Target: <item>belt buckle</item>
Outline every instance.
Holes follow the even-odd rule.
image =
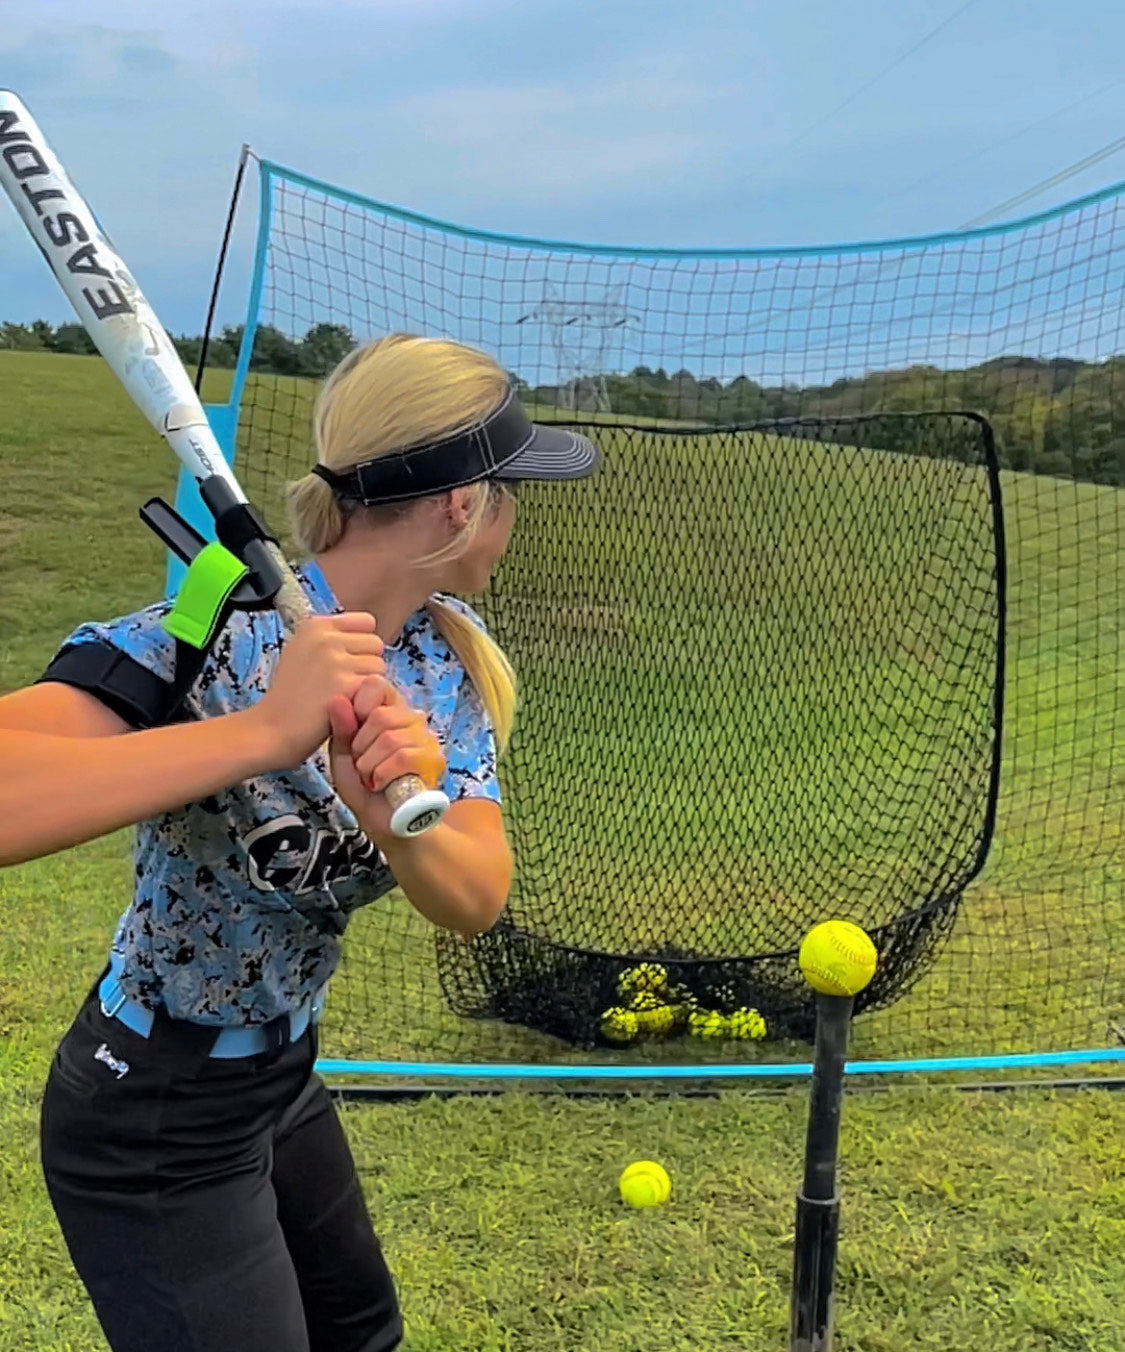
[[[120,982],[115,982],[109,993],[100,997],[100,1007],[103,1014],[107,1017],[116,1017],[127,1001],[127,996]]]

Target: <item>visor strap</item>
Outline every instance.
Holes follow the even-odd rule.
[[[486,419],[462,434],[444,441],[373,458],[359,464],[345,473],[336,473],[319,464],[310,471],[329,484],[340,497],[367,505],[393,503],[428,496],[489,478],[516,458],[533,440],[535,428],[510,388],[502,403]]]
[[[324,481],[334,490],[341,491],[346,483],[345,478],[333,472],[325,466],[318,463],[311,468],[310,473]]]

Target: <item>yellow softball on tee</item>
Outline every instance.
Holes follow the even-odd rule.
[[[855,924],[843,921],[828,921],[815,926],[806,936],[800,947],[798,958],[801,970],[810,986],[821,993],[838,996],[855,996],[869,984],[876,972],[877,954],[873,942],[864,930]]]
[[[661,1165],[653,1161],[642,1160],[630,1164],[620,1176],[619,1189],[622,1200],[629,1206],[640,1209],[663,1205],[670,1198],[671,1182],[668,1174]]]

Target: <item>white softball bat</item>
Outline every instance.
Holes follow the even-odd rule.
[[[238,504],[247,504],[246,496],[215,438],[199,398],[173,344],[132,275],[22,101],[12,92],[0,90],[0,182],[91,339],[133,402],[199,484],[214,478],[223,481]],[[416,776],[404,776],[385,790],[392,809],[391,830],[398,836],[415,836],[437,824],[449,804],[444,794],[429,789]],[[274,602],[289,632],[312,611],[309,602],[276,544],[263,542],[283,580]]]

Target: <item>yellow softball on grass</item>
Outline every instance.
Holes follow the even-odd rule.
[[[603,1037],[609,1042],[620,1045],[624,1045],[634,1040],[638,1033],[638,1023],[637,1014],[619,1007],[613,1007],[604,1011],[600,1021],[600,1029]]]
[[[698,1009],[689,1014],[688,1025],[690,1036],[706,1038],[721,1038],[727,1033],[727,1021],[719,1011]]]
[[[828,921],[815,926],[806,936],[800,947],[798,958],[800,968],[807,982],[818,992],[836,996],[854,996],[864,989],[876,974],[877,958],[875,946],[865,931],[857,925],[843,921]]]
[[[766,1023],[758,1011],[748,1007],[742,1007],[729,1016],[728,1023],[731,1036],[738,1039],[753,1040],[761,1040],[766,1036],[767,1030]]]
[[[622,1200],[629,1206],[640,1209],[663,1205],[668,1200],[671,1190],[671,1181],[663,1166],[653,1161],[642,1160],[630,1164],[620,1176],[619,1189]]]
[[[660,998],[656,993],[649,991],[640,991],[630,999],[629,1007],[637,1013],[657,1009],[661,1003]]]
[[[659,995],[664,991],[668,984],[667,972],[663,965],[656,963],[643,963],[624,972],[618,978],[617,989],[619,997],[623,999],[642,994]]]
[[[636,1020],[639,1033],[652,1036],[666,1036],[675,1030],[677,1022],[677,1011],[667,1005],[660,1005],[637,1013]]]

